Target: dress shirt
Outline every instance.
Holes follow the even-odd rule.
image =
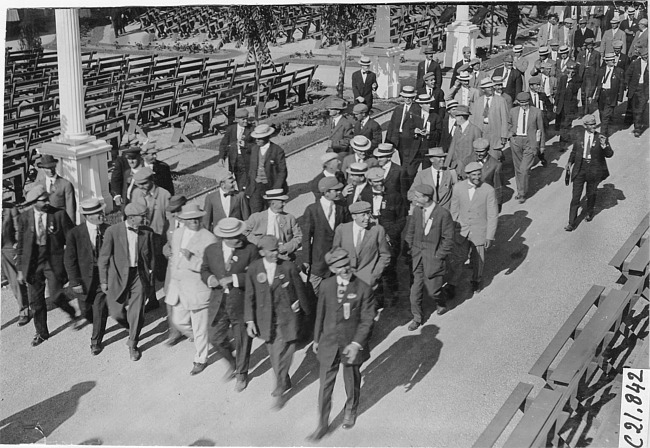
[[[613,71],[613,67],[608,66],[606,69],[604,78],[603,79],[603,83],[602,88],[605,89],[611,89],[611,78]]]
[[[383,192],[375,192],[373,189],[372,213],[375,216],[379,216],[381,213],[383,199]]]
[[[134,268],[132,267],[137,267],[138,259],[138,249],[137,251],[138,243],[138,233],[129,230],[129,227],[127,221],[124,221],[126,229],[128,246],[129,262],[129,267]]]
[[[335,174],[328,172],[330,171],[324,170],[323,169],[323,173],[324,177],[335,177]]]
[[[185,228],[185,230],[183,233],[180,246],[181,249],[185,249],[189,243],[191,239],[197,232],[188,228]]]
[[[267,219],[267,225],[266,234],[275,236],[279,239],[279,231],[277,219],[277,214],[273,212],[269,209],[267,209],[268,214]]]
[[[231,258],[233,254],[235,249],[229,246],[222,240],[222,250],[224,258],[224,265],[228,267],[229,260],[232,264]],[[237,275],[232,275],[232,281],[233,287],[239,287],[239,284]],[[224,293],[229,293],[229,288],[224,288]]]
[[[335,206],[334,202],[329,200],[324,197],[320,197],[320,204],[322,208],[331,229],[333,230],[335,226],[335,221],[336,215],[335,210]]]
[[[529,119],[530,111],[529,109],[527,110],[520,108],[518,119],[517,130],[517,135],[522,136],[528,135],[527,134],[527,123]],[[525,116],[526,121],[524,123],[524,114]]]
[[[49,194],[50,193],[55,190],[54,185],[56,179],[56,175],[55,177],[52,177],[46,176],[45,187],[46,185],[46,190]]]
[[[400,123],[399,133],[403,132],[403,124],[405,120],[407,114],[410,108],[410,105],[406,104],[404,104],[402,116]]]
[[[270,142],[260,147],[260,156],[263,157],[264,157],[268,150],[269,150],[270,146]]]
[[[37,245],[46,245],[47,221],[47,214],[39,211],[34,207],[34,215],[36,235]],[[39,225],[39,220],[43,226],[41,228]]]
[[[462,124],[460,126],[461,132],[464,133],[469,125],[469,121],[467,120]]]
[[[468,191],[470,202],[473,198],[474,194],[476,190],[476,186],[468,179],[467,181],[468,185]]]
[[[237,124],[237,140],[239,141],[243,140],[244,133],[246,129],[239,124]]]
[[[355,187],[353,194],[353,201],[351,202],[357,202],[361,193],[361,191],[365,188],[366,184],[366,182],[363,182]]]
[[[367,117],[364,118],[360,123],[361,128],[363,128],[365,126],[369,119],[368,115]]]
[[[450,117],[448,125],[450,135],[453,136],[454,133],[456,129],[456,121],[455,117]]]
[[[542,85],[545,95],[546,94],[550,99],[551,95],[550,84],[547,76],[543,74],[541,75]]]
[[[355,247],[355,248],[359,246],[363,240],[366,230],[358,225],[353,220],[353,243]]]
[[[268,261],[264,258],[263,259],[263,264],[265,268],[267,275],[267,281],[269,285],[272,285],[275,277],[276,267],[277,269],[277,263],[273,263]]]
[[[364,85],[365,84],[367,76],[367,72],[363,72],[362,70],[361,74]]]
[[[645,73],[647,69],[647,61],[642,59],[641,60],[641,69],[640,71],[641,75],[639,79],[639,83],[641,84],[645,83],[644,76]]]
[[[392,165],[392,161],[389,160],[382,168],[384,170],[383,177],[385,180],[386,178]]]
[[[423,208],[423,216],[426,224],[424,227],[424,235],[428,235],[432,226],[431,215],[436,205],[434,201],[427,207]]]
[[[231,200],[232,196],[228,194],[225,194],[223,190],[219,189],[220,193],[222,206],[225,216],[228,217],[230,216],[231,202]]]
[[[97,225],[94,224],[87,221],[86,220],[86,224],[91,243],[94,249],[98,249],[94,246],[96,245],[96,240],[98,228]]]
[[[583,151],[583,159],[588,160],[592,159],[591,158],[591,147],[593,144],[594,134],[589,132],[585,132],[584,140],[583,145],[584,150]]]
[[[336,127],[338,123],[342,117],[342,115],[338,115],[334,117],[333,116],[332,123],[332,128]]]
[[[502,85],[504,86],[502,87],[506,87],[510,73],[510,70],[508,69],[504,69]]]
[[[440,172],[440,177],[441,179],[443,174],[442,170],[437,170],[432,166],[430,167],[433,179],[434,188],[437,188],[438,186],[438,172]]]

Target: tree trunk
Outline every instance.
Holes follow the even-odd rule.
[[[343,98],[344,86],[345,74],[347,62],[347,41],[344,39],[340,39],[342,49],[339,76],[337,87],[337,95],[339,98]]]
[[[254,61],[256,68],[256,78],[257,90],[256,94],[255,115],[255,120],[257,121],[260,115],[260,109],[259,111],[260,103],[260,82],[261,72],[258,61],[257,55],[255,51],[253,51]]]

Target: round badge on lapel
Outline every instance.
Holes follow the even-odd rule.
[[[267,281],[267,277],[265,273],[261,272],[259,273],[258,273],[256,278],[258,282],[263,283],[264,283]]]
[[[232,261],[235,262],[239,261],[238,260],[238,258],[236,255],[232,257]]]

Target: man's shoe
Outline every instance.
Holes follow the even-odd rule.
[[[315,431],[310,435],[307,438],[307,440],[314,442],[320,441],[327,433],[328,431],[328,427],[326,426],[321,426],[319,425]]]
[[[141,359],[141,353],[138,347],[129,347],[130,357],[131,360],[133,361],[137,361]]]
[[[342,427],[344,429],[350,429],[354,427],[356,422],[356,415],[346,413],[343,420]]]
[[[641,135],[641,131],[635,130],[634,133],[634,137],[639,138]]]
[[[147,312],[157,309],[160,307],[160,304],[158,300],[156,299],[149,299],[146,304],[145,307],[144,311]]]
[[[91,353],[94,357],[95,356],[99,354],[103,351],[103,346],[100,344],[94,344],[96,345],[91,345]]]
[[[29,315],[21,315],[23,316],[19,316],[18,322],[18,326],[24,326],[30,322],[31,318]]]
[[[421,325],[421,323],[414,321],[413,321],[409,324],[408,329],[408,331],[414,331],[420,327]]]
[[[593,220],[594,216],[591,212],[590,214],[589,214],[585,217],[585,221],[590,222]]]
[[[225,382],[227,382],[235,378],[235,371],[236,371],[234,363],[228,361],[228,365],[226,373],[225,373],[223,378]]]
[[[448,312],[448,308],[445,306],[438,306],[436,312],[439,315],[443,315]]]
[[[570,224],[567,224],[569,225],[565,226],[564,230],[568,232],[570,232],[576,229],[575,228],[575,227]]]
[[[171,336],[169,337],[165,343],[166,345],[170,347],[174,346],[180,342],[183,338],[184,336],[181,334],[177,334],[179,335]]]
[[[284,393],[287,390],[282,386],[278,386],[272,391],[271,396],[274,397],[281,397]]]
[[[235,391],[237,392],[241,392],[247,388],[247,374],[237,374],[237,379],[235,387]]]
[[[80,331],[85,325],[84,318],[83,320],[80,316],[72,319],[72,329],[75,331]]]
[[[450,284],[448,284],[443,288],[447,296],[447,298],[450,300],[454,298],[455,296],[455,286]]]
[[[31,343],[32,346],[35,347],[46,341],[48,339],[36,334],[33,339]]]
[[[207,363],[195,363],[197,362],[193,363],[193,367],[190,373],[191,377],[192,376],[196,375],[202,372],[207,367]]]
[[[479,292],[483,289],[482,288],[481,282],[477,281],[471,281],[472,288],[474,292]]]
[[[522,204],[526,202],[526,198],[522,196],[519,196],[517,199],[518,203]]]

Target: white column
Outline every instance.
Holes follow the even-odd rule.
[[[473,24],[469,20],[469,5],[457,5],[456,17],[456,21],[447,27],[447,38],[444,62],[444,67],[453,67],[462,57],[462,47],[469,47],[473,58],[476,53],[476,42],[479,32],[479,27]]]

